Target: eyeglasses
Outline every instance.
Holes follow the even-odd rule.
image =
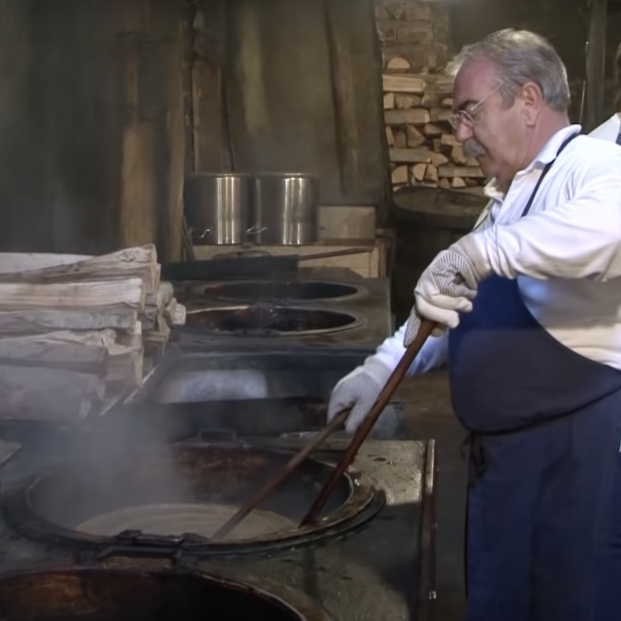
[[[464,124],[469,129],[473,128],[478,118],[478,114],[477,112],[482,104],[503,87],[504,83],[501,83],[491,91],[482,99],[467,110],[463,109],[458,111],[449,118],[449,123],[455,131],[459,128],[460,124]]]

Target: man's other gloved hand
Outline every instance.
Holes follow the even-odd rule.
[[[364,363],[338,382],[332,392],[328,408],[328,422],[334,418],[339,412],[348,407],[354,406],[346,422],[346,430],[350,433],[354,433],[371,409],[389,378],[393,370],[372,356]]]

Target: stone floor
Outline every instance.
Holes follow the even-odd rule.
[[[404,381],[395,397],[407,401],[406,418],[408,436],[414,439],[435,438],[437,445],[438,457],[437,512],[438,529],[437,536],[437,586],[438,596],[435,621],[459,621],[463,618],[464,606],[463,565],[463,536],[466,487],[466,466],[461,453],[461,445],[465,436],[451,409],[446,371],[439,371]]]

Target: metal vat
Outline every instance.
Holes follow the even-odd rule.
[[[250,223],[252,176],[241,173],[201,173],[189,177],[186,182],[184,199],[186,218],[191,229],[194,243],[205,245],[238,245],[247,241],[246,233]]]
[[[253,225],[250,231],[250,239],[258,244],[277,245],[298,245],[311,244],[317,241],[318,233],[319,179],[312,175],[301,173],[262,173],[255,175],[254,186]]]

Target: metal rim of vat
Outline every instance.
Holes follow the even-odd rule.
[[[199,313],[218,312],[231,312],[262,308],[269,308],[305,314],[318,313],[352,319],[349,323],[333,327],[292,331],[286,331],[263,329],[219,330],[188,324],[186,318],[186,324],[181,326],[173,326],[176,331],[216,337],[265,336],[277,336],[281,338],[294,338],[304,336],[333,334],[361,327],[366,322],[353,312],[327,308],[319,308],[312,306],[286,306],[268,303],[256,303],[231,306],[211,306],[194,310],[190,308],[187,312],[187,316],[195,315]]]
[[[332,302],[336,303],[345,300],[350,301],[361,297],[367,292],[362,286],[334,281],[310,280],[271,280],[253,280],[227,281],[192,287],[191,292],[195,299],[205,299],[229,302],[249,302],[258,301],[271,303],[306,304],[325,302]],[[335,295],[320,294],[316,297],[303,297],[292,295],[278,295],[259,296],[240,293],[227,294],[227,290],[243,290],[244,287],[257,288],[263,287],[267,289],[272,288],[305,287],[318,290],[322,288],[332,291]]]
[[[266,578],[235,571],[224,571],[220,568],[204,566],[194,569],[179,569],[172,567],[153,567],[141,565],[101,566],[93,565],[83,566],[79,565],[54,565],[0,573],[0,586],[5,582],[59,576],[72,576],[78,579],[85,577],[88,573],[131,575],[168,575],[182,578],[187,577],[204,581],[210,586],[246,594],[263,601],[275,608],[280,608],[282,612],[296,617],[298,621],[332,621],[331,617],[312,599],[305,593],[299,590]],[[0,604],[0,615],[3,612]]]
[[[384,507],[386,500],[385,492],[362,473],[351,467],[343,474],[350,493],[343,504],[327,516],[315,523],[303,527],[246,540],[211,542],[200,537],[166,536],[143,534],[137,537],[91,535],[53,522],[40,513],[32,499],[38,486],[59,472],[31,478],[27,484],[13,489],[0,489],[0,507],[8,523],[17,531],[34,540],[59,542],[94,552],[98,559],[122,553],[148,557],[167,557],[185,554],[199,558],[208,558],[250,556],[270,556],[296,549],[314,547],[349,536],[364,528]],[[271,450],[259,447],[248,446],[244,448],[263,454],[279,455],[285,463],[295,452],[284,450]],[[172,446],[208,449],[210,445],[203,442],[183,442]],[[319,465],[333,467],[331,463],[311,457],[307,458]],[[79,464],[77,460],[61,467],[61,471]]]

